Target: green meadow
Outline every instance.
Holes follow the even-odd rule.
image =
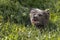
[[[0,0],[0,40],[60,40],[60,0]],[[49,9],[50,11],[50,15],[48,25],[43,29],[39,29],[34,26],[32,26],[30,22],[29,15],[30,8],[37,8],[45,10],[45,9]]]

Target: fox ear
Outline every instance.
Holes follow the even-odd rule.
[[[49,13],[50,12],[49,9],[45,9],[45,12]]]

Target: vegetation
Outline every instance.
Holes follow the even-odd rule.
[[[0,0],[0,40],[60,40],[60,0]],[[29,12],[31,8],[35,8],[44,9],[42,10],[46,9],[50,9],[50,16],[49,20],[50,20],[46,28],[42,29],[39,29],[35,27],[30,24],[29,13]]]

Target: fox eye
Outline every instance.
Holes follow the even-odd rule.
[[[43,15],[39,14],[37,15],[41,16]]]
[[[31,12],[34,13],[35,13],[35,11]]]

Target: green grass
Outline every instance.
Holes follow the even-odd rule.
[[[50,21],[48,25],[46,28],[41,30],[33,26],[29,26],[25,27],[25,26],[21,24],[9,23],[11,22],[4,23],[0,23],[0,40],[60,40],[60,18],[59,20],[60,16],[53,14],[49,15],[51,16],[50,19],[51,23]]]

